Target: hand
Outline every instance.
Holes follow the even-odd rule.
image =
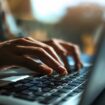
[[[35,71],[36,72],[43,73],[41,74],[46,74],[50,75],[53,71],[54,70],[56,70],[59,74],[63,75],[67,74],[67,72],[66,68],[62,65],[60,60],[53,48],[49,46],[48,45],[36,40],[32,41],[30,39],[32,38],[19,38],[21,39],[16,39],[7,41],[0,43],[0,68],[2,68],[9,67],[13,65],[25,67]],[[33,59],[33,58],[38,59],[40,59],[43,63],[44,64],[40,64]]]
[[[53,39],[43,42],[45,43],[53,48],[60,57],[62,60],[64,64],[64,65],[68,71],[70,69],[70,65],[69,65],[67,60],[67,56],[72,56],[75,62],[75,67],[77,70],[81,70],[79,69],[83,66],[80,60],[80,50],[78,46],[76,45],[63,40]]]
[[[51,74],[55,69],[59,74],[64,75],[68,74],[67,73],[67,69],[66,68],[67,62],[65,58],[67,55],[71,55],[75,58],[77,67],[80,67],[81,64],[78,53],[77,53],[78,51],[74,45],[63,41],[59,40],[56,39],[43,42],[38,41],[31,39],[33,38],[27,37],[29,38],[23,38],[12,40],[6,41],[0,44],[0,66],[1,68],[4,67],[12,66],[13,65],[26,67],[30,69],[35,70],[37,72],[47,74]],[[40,64],[33,59],[33,58],[38,59],[40,59],[43,63],[44,64]],[[65,67],[63,65],[61,61],[58,56],[58,54],[65,63]]]
[[[60,57],[63,62],[60,61],[59,59],[59,61],[62,63],[60,64],[64,63],[63,64],[68,71],[70,68],[69,69],[70,65],[68,64],[67,57],[68,56],[72,56],[75,61],[75,67],[77,70],[81,70],[79,69],[83,66],[80,60],[80,50],[78,46],[76,45],[63,40],[54,39],[50,39],[52,40],[44,41],[42,42],[44,43],[49,47],[47,48],[53,49],[51,50],[55,53],[56,52],[59,57],[58,58]],[[29,36],[27,39],[33,42],[34,42],[36,41],[31,38]],[[48,49],[47,51],[49,52]]]

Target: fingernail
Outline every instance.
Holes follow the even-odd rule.
[[[40,72],[44,74],[51,75],[53,73],[53,69],[48,67],[49,66],[43,65],[41,65],[40,68]]]
[[[68,73],[66,68],[62,66],[59,66],[58,69],[59,71],[58,72],[62,75],[67,75]]]

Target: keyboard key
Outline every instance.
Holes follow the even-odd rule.
[[[28,90],[25,90],[20,93],[23,95],[34,96],[34,93],[33,92]]]
[[[68,91],[68,89],[60,89],[62,90],[58,90],[58,92],[65,93],[69,92]]]
[[[84,81],[85,78],[86,80],[86,74],[75,72],[75,73],[67,75],[68,76],[64,76],[62,77],[57,75],[53,75],[49,76],[45,75],[40,77],[34,77],[32,76],[16,82],[14,83],[8,84],[10,85],[4,86],[6,87],[1,90],[6,90],[6,92],[5,91],[0,93],[1,94],[5,94],[14,96],[14,97],[23,99],[31,101],[35,101],[35,100],[39,102],[47,105],[54,102],[59,98],[60,98],[64,99],[62,101],[66,100],[67,99],[61,96],[66,95],[69,97],[80,92],[81,92],[84,87],[84,83],[83,85],[81,85]],[[73,91],[72,92],[68,94],[68,91],[72,90],[73,89],[75,90]],[[80,86],[80,87],[76,89],[76,88],[79,84]],[[8,93],[7,91],[8,89],[9,91]]]
[[[71,86],[68,85],[63,88],[69,90],[74,88],[75,87]]]
[[[32,87],[34,84],[28,83],[26,83],[22,86],[28,87]]]
[[[21,86],[23,86],[23,84],[22,83],[18,83],[14,85],[14,87],[18,87],[17,88]]]
[[[60,92],[55,92],[57,93],[53,93],[52,96],[55,96],[60,97],[61,96]]]
[[[45,100],[45,97],[39,96],[41,97],[37,97],[37,101],[40,101],[38,102]]]
[[[35,81],[30,81],[30,83],[35,85],[39,84],[39,81],[33,80]]]
[[[50,92],[48,91],[52,90],[52,88],[46,87],[47,88],[43,88],[42,91],[45,92]]]
[[[12,84],[8,84],[7,86],[3,86],[2,89],[9,90],[10,91],[11,89],[11,92],[14,87]]]
[[[34,86],[33,86],[28,89],[35,92],[37,92],[38,91],[38,87]]]
[[[21,87],[14,88],[13,91],[18,92],[20,92],[28,88],[25,86],[19,86]]]
[[[56,99],[57,101],[57,97],[51,96],[53,97],[46,97],[46,99],[39,101],[40,103],[47,104],[53,103]]]
[[[10,92],[6,90],[0,90],[0,94],[2,95],[6,95],[7,96],[11,95],[11,92]]]
[[[78,88],[77,89],[72,92],[74,93],[80,93],[82,90]]]
[[[26,95],[20,94],[15,94],[14,97],[27,100],[31,101],[35,101],[35,97]]]

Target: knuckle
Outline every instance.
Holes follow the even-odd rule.
[[[64,42],[64,40],[60,39],[59,39],[54,38],[50,40],[54,43],[59,42]]]
[[[66,54],[66,51],[60,50],[59,51],[60,53],[64,55]]]
[[[32,41],[35,40],[31,37],[27,37],[24,39],[27,39]]]
[[[18,41],[24,41],[24,38],[20,38],[18,39],[16,40]]]
[[[5,42],[4,41],[3,46],[5,48],[13,48],[15,45],[12,40],[10,40]]]
[[[49,50],[54,51],[54,48],[50,46],[49,49]]]
[[[75,51],[79,49],[78,45],[74,44],[73,43],[72,48],[74,51]]]
[[[28,39],[33,38],[31,37],[25,37]]]
[[[49,51],[50,49],[50,51],[55,50],[50,46],[46,46],[45,49]]]
[[[24,38],[20,38],[12,41],[13,44],[17,44],[22,42],[26,40]]]
[[[46,51],[42,48],[37,48],[36,50],[40,53],[44,53]]]
[[[20,38],[20,42],[26,42],[26,39],[24,38]]]

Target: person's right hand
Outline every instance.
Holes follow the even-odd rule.
[[[48,75],[52,73],[53,71],[54,70],[58,72],[58,73],[62,75],[66,75],[67,74],[67,70],[66,69],[60,60],[53,48],[46,44],[42,42],[34,40],[34,42],[29,41],[28,38],[19,38],[21,39],[16,39],[3,42],[0,43],[0,68],[3,68],[12,66],[12,65],[25,67],[35,71],[36,72],[38,72],[44,74],[48,74]],[[42,64],[37,63],[39,62],[35,62],[34,58],[37,59],[39,59],[44,63]]]

